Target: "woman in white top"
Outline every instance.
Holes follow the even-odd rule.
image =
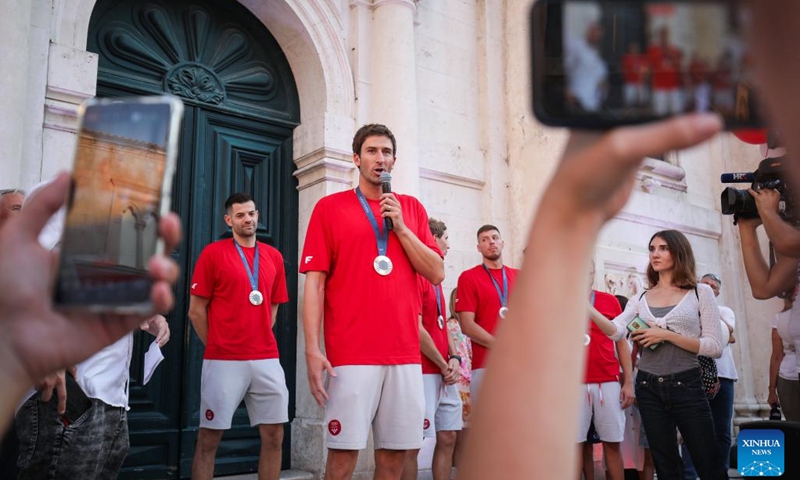
[[[638,317],[646,322],[649,328],[633,329],[632,338],[641,346],[635,390],[637,401],[659,480],[682,480],[683,466],[679,453],[676,432],[676,426],[680,431],[693,459],[698,473],[703,480],[728,479],[727,474],[715,442],[708,440],[716,437],[710,409],[703,386],[697,358],[697,354],[717,358],[721,356],[723,345],[718,308],[711,288],[696,281],[695,262],[691,246],[683,234],[674,230],[656,232],[649,242],[650,262],[647,269],[649,288],[638,297],[631,298],[624,312],[611,322],[593,311],[591,318],[607,335],[616,340],[626,335],[629,323]]]
[[[786,420],[795,421],[800,421],[800,381],[798,377],[797,357],[794,343],[784,340],[790,338],[789,329],[792,313],[791,307],[787,304],[787,309],[777,314],[772,325],[772,352],[770,360],[768,396],[767,404],[780,406]]]

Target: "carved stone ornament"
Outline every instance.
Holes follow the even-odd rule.
[[[212,71],[202,65],[195,63],[189,63],[177,65],[164,77],[165,89],[172,94],[189,99],[201,101],[206,103],[218,105],[222,103],[225,97],[225,92],[222,83]]]

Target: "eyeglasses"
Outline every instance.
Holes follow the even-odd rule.
[[[701,277],[701,280],[706,278],[710,278],[715,281],[719,284],[721,285],[722,284],[722,280],[721,279],[718,275],[711,273],[707,273]]]

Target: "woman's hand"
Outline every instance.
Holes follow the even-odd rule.
[[[649,347],[668,341],[674,333],[653,323],[647,322],[651,328],[634,331],[631,335],[632,339],[637,342],[643,347]]]

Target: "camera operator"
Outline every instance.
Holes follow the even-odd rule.
[[[773,246],[776,252],[784,256],[795,258],[800,258],[800,231],[790,223],[784,220],[779,213],[780,192],[773,189],[764,188],[757,190],[750,189],[749,192],[753,197],[755,201],[761,221],[764,225],[765,231]]]

